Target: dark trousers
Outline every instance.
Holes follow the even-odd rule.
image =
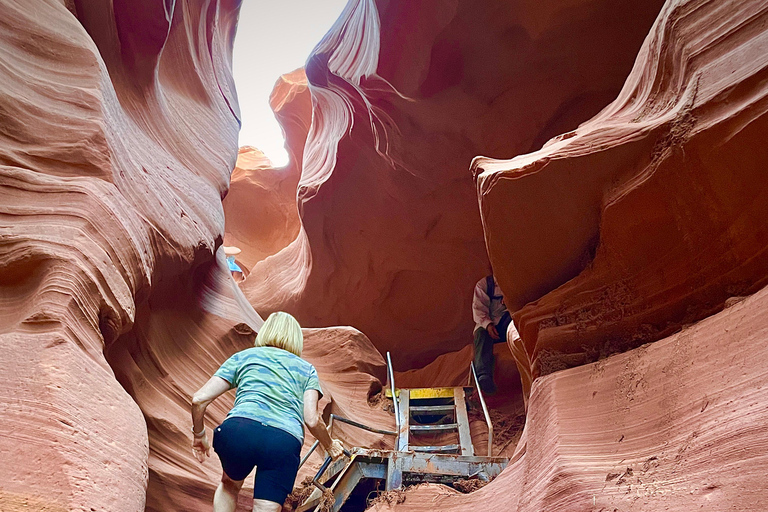
[[[494,367],[493,345],[496,343],[506,343],[506,334],[511,321],[511,316],[507,311],[495,326],[499,334],[499,340],[493,339],[485,328],[480,328],[475,331],[474,340],[474,364],[478,379],[481,380],[489,378],[492,380]]]

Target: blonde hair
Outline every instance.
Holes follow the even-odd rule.
[[[300,325],[293,316],[285,312],[276,312],[271,314],[258,332],[254,345],[257,347],[268,346],[280,348],[296,355],[300,357],[303,349],[303,336]]]

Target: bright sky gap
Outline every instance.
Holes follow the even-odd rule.
[[[235,41],[233,69],[242,118],[239,146],[255,146],[267,155],[275,166],[285,166],[288,162],[288,155],[284,148],[284,140],[282,131],[269,106],[269,96],[279,76],[303,66],[311,51],[338,18],[348,0],[244,0],[240,13],[238,29]]]

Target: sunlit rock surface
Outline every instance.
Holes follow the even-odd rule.
[[[153,509],[153,489],[170,474],[190,470],[188,393],[200,383],[232,336],[231,326],[245,322],[256,330],[262,322],[234,284],[217,249],[222,241],[224,218],[221,202],[237,152],[238,112],[231,74],[231,47],[237,20],[238,2],[82,1],[0,0],[0,366],[3,421],[0,509],[4,511],[34,510],[139,512]],[[208,470],[210,488],[218,471]]]
[[[765,29],[768,9],[766,2],[669,1],[652,29],[619,97],[592,120],[550,141],[542,150],[510,160],[477,159],[474,166],[479,173],[478,191],[490,257],[520,332],[534,377],[660,338],[721,309],[730,297],[748,295],[768,283],[768,147],[763,143],[768,126],[768,33]]]
[[[303,158],[303,151],[312,118],[312,104],[307,82],[303,68],[279,77],[270,99],[270,104],[282,127],[288,143],[289,163],[285,167],[275,168],[262,152],[255,148],[244,147],[240,150],[236,166],[232,174],[230,189],[223,203],[226,219],[225,244],[239,247],[244,251],[236,258],[250,271],[256,263],[280,251],[292,242],[299,233],[300,225],[296,196]]]
[[[424,365],[440,353],[458,350],[471,341],[471,300],[473,286],[489,269],[470,162],[478,153],[510,157],[539,148],[546,140],[587,120],[616,97],[663,1],[627,2],[616,0],[560,2],[431,2],[353,0],[310,58],[306,67],[314,109],[306,142],[299,151],[289,137],[288,147],[304,156],[297,196],[302,225],[295,239],[283,249],[256,264],[242,290],[261,314],[280,308],[295,313],[303,324],[314,326],[351,325],[366,333],[381,351],[393,350],[395,365],[401,369]]]

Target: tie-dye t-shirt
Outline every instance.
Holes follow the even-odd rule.
[[[303,443],[304,432],[303,417],[304,391],[314,389],[322,394],[317,373],[313,365],[288,351],[273,347],[266,346],[247,349],[232,355],[214,375],[228,381],[232,388],[237,388],[234,406],[227,417],[242,417],[256,420],[266,425],[278,428],[290,433]]]

